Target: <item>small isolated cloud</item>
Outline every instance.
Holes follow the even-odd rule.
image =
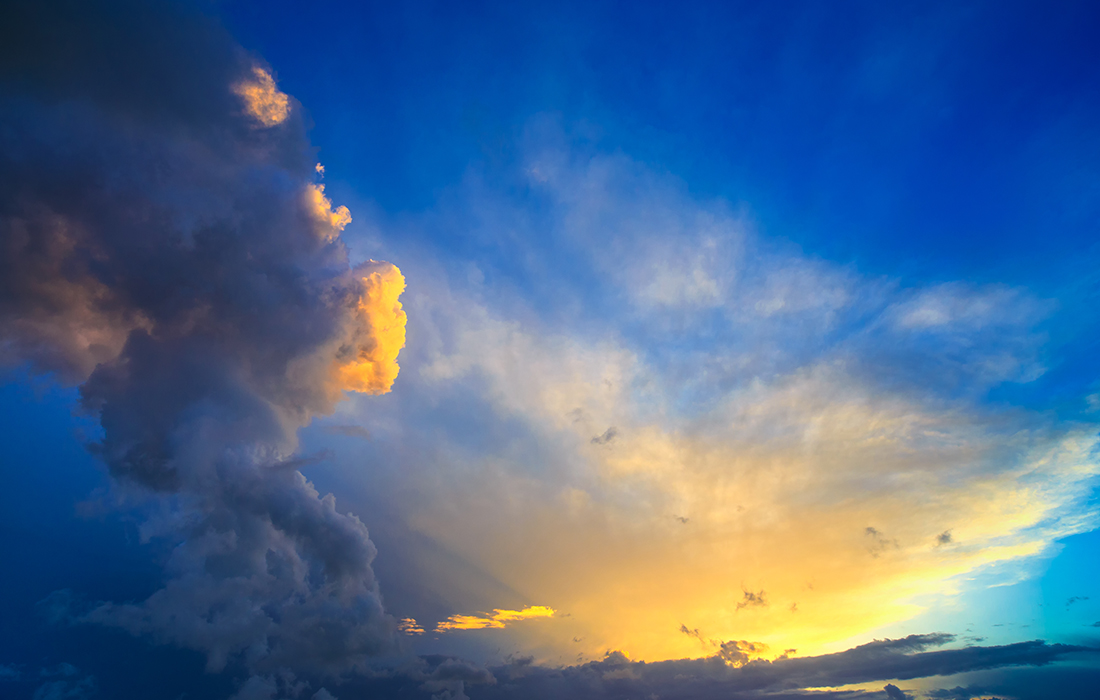
[[[1068,598],[1065,605],[1067,609],[1076,603],[1081,602],[1088,601],[1090,597],[1086,596],[1073,596]]]
[[[424,634],[425,630],[419,625],[415,619],[411,618],[404,618],[398,623],[398,628],[402,633],[410,635],[419,635]]]
[[[556,612],[553,608],[546,606],[529,606],[520,610],[494,609],[493,614],[473,615],[466,615],[456,614],[437,624],[435,631],[440,632],[459,630],[471,630],[493,628],[503,628],[509,624],[518,621],[535,618],[545,618],[554,616]]]
[[[680,631],[682,633],[697,639],[701,642],[706,643],[706,641],[698,628],[688,628],[685,624],[681,624]]]
[[[936,537],[937,546],[943,546],[949,544],[953,541],[952,531],[948,530],[943,532]]]
[[[18,667],[13,664],[2,664],[0,667],[0,682],[7,681],[16,681],[20,679],[22,674]]]
[[[900,546],[896,539],[887,538],[882,532],[873,527],[865,527],[865,535],[871,539],[872,543],[867,549],[873,557],[877,558],[884,552],[891,549],[899,549]]]
[[[768,604],[765,591],[761,590],[757,592],[747,590],[743,590],[742,600],[736,604],[736,610],[740,611],[745,608],[752,607],[766,607]]]
[[[604,433],[591,439],[591,444],[604,445],[609,443],[616,438],[619,432],[616,427],[609,427]]]

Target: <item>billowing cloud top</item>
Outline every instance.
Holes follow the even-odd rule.
[[[99,417],[104,431],[94,449],[114,477],[118,496],[147,514],[141,535],[171,543],[167,584],[142,603],[104,603],[69,614],[202,651],[213,670],[239,659],[250,668],[346,669],[390,646],[398,623],[384,612],[371,564],[376,551],[362,522],[316,491],[296,468],[297,429],[318,414],[331,412],[346,390],[378,394],[389,391],[398,372],[397,356],[404,343],[403,276],[394,265],[375,261],[354,270],[338,234],[351,220],[346,207],[333,208],[321,188],[299,111],[270,75],[214,25],[168,6],[22,7],[7,14],[0,93],[0,329],[3,359],[80,382],[83,406]],[[98,35],[78,29],[90,20],[111,27]]]

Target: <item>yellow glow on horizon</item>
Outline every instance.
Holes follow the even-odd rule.
[[[603,347],[529,335],[514,323],[480,320],[457,338],[455,349],[420,371],[429,381],[448,382],[474,371],[487,379],[487,394],[503,415],[525,417],[562,451],[535,474],[513,469],[507,452],[476,462],[455,461],[462,479],[437,476],[439,493],[425,502],[449,504],[411,513],[410,524],[509,588],[565,612],[547,624],[508,630],[509,642],[547,663],[599,659],[612,650],[646,661],[719,655],[722,642],[770,658],[794,649],[799,656],[840,651],[957,596],[970,574],[994,565],[1021,563],[1042,554],[1054,540],[1091,527],[1097,517],[1067,513],[1099,473],[1095,434],[1086,428],[1057,435],[1021,429],[1005,414],[968,413],[956,404],[925,404],[863,384],[840,363],[820,364],[769,384],[758,381],[732,393],[699,420],[678,423],[632,394],[632,386],[650,387],[658,381],[635,357],[612,345]],[[453,622],[484,625],[484,617]]]

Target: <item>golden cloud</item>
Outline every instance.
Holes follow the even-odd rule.
[[[373,394],[389,393],[400,369],[396,359],[405,344],[405,332],[407,317],[398,298],[406,288],[405,278],[397,267],[389,263],[370,261],[366,268],[371,272],[361,278],[361,290],[357,306],[358,330],[357,336],[335,368],[336,382],[342,390]]]
[[[230,89],[243,100],[247,114],[264,127],[270,127],[280,124],[288,118],[290,110],[289,99],[285,93],[279,91],[271,74],[262,68],[254,66],[250,77],[234,84]]]
[[[552,608],[547,606],[529,606],[519,610],[494,609],[493,614],[473,615],[454,615],[437,624],[435,631],[440,632],[459,630],[473,630],[491,628],[504,628],[510,623],[527,619],[553,617],[556,611]]]
[[[410,635],[422,635],[425,631],[414,618],[404,618],[398,623],[398,628],[402,633]]]

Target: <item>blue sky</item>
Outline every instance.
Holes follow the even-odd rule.
[[[1100,613],[1098,298],[1100,294],[1100,87],[1096,8],[1087,3],[461,3],[225,3],[56,5],[56,27],[19,5],[9,23],[31,37],[0,56],[4,156],[2,334],[3,556],[17,573],[0,578],[0,682],[26,698],[551,697],[763,695],[822,688],[846,698],[1038,698],[1052,678],[1070,688],[1095,686]],[[854,671],[865,655],[899,664],[894,676]]]

